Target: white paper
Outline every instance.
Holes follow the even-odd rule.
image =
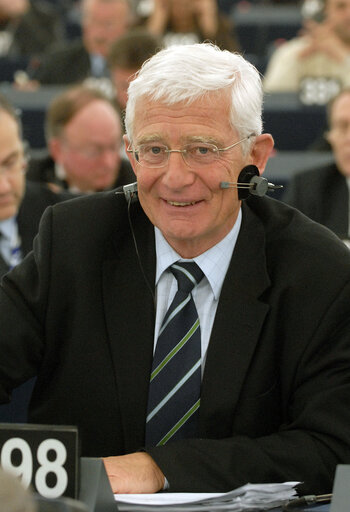
[[[213,498],[225,495],[220,493],[176,493],[160,492],[162,493],[150,494],[115,494],[115,499],[118,501],[136,504],[161,505],[165,505],[182,504],[191,503],[195,501],[200,501]]]
[[[122,511],[129,511],[149,512],[156,509],[171,508],[171,512],[190,512],[210,510],[228,510],[232,511],[255,510],[269,510],[276,507],[280,507],[296,496],[295,486],[301,482],[284,482],[286,483],[256,484],[248,484],[227,493],[180,493],[162,492],[155,494],[116,494],[115,498],[118,503],[118,508]]]

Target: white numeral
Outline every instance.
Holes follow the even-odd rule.
[[[37,460],[40,465],[35,475],[35,487],[39,494],[47,498],[56,498],[62,496],[67,488],[68,480],[68,476],[66,471],[63,466],[67,458],[66,448],[62,442],[56,439],[46,439],[40,443],[36,454]],[[15,437],[7,440],[4,444],[1,451],[0,464],[4,469],[20,478],[24,487],[28,488],[32,480],[33,474],[33,459],[31,450],[29,444],[22,438]],[[17,465],[13,465],[13,453],[17,449],[21,455],[21,462]],[[47,482],[47,478],[50,473],[54,473],[56,482],[54,486],[48,486]],[[48,458],[49,451],[53,451],[53,461]]]
[[[1,453],[1,465],[4,469],[18,477],[20,477],[22,483],[26,488],[30,485],[32,477],[33,463],[31,450],[29,444],[21,438],[9,438],[4,444]],[[15,466],[12,462],[12,455],[15,449],[21,451],[21,463]]]
[[[67,488],[68,478],[66,470],[62,467],[66,460],[67,456],[66,449],[63,443],[55,439],[46,439],[39,445],[37,453],[37,459],[41,467],[37,471],[35,477],[35,485],[38,492],[43,496],[49,498],[56,498],[62,495]],[[49,487],[46,481],[48,473],[54,473],[56,476],[56,483],[54,487]],[[51,449],[56,454],[54,462],[48,459],[48,453]]]

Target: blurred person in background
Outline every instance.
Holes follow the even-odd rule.
[[[55,204],[66,197],[52,193],[47,187],[33,183],[26,183],[25,172],[27,165],[27,159],[21,134],[21,125],[15,110],[5,97],[1,95],[0,100],[0,277],[10,269],[17,265],[32,248],[33,240],[38,230],[40,219],[47,206]]]
[[[323,21],[317,21],[310,19],[306,22],[301,35],[290,40],[279,46],[271,56],[265,73],[264,86],[265,92],[298,92],[306,87],[312,90],[317,91],[317,78],[322,80],[322,88],[328,87],[337,93],[341,87],[350,86],[350,0],[325,0],[324,8],[322,13]],[[314,78],[316,81],[313,85]]]
[[[64,190],[79,194],[99,191],[112,188],[132,182],[135,178],[129,162],[122,158],[122,124],[120,116],[113,102],[99,89],[80,84],[66,89],[53,100],[48,109],[46,116],[46,136],[49,153],[40,158],[31,160],[27,175],[28,180],[38,181],[50,184],[52,190],[60,192]]]
[[[165,47],[175,44],[190,44],[202,42],[208,40],[215,43],[222,49],[226,49],[230,51],[235,51],[239,50],[239,44],[234,33],[234,29],[228,17],[223,16],[218,8],[217,0],[154,0],[149,15],[145,20],[145,25],[149,30],[152,33],[163,38],[163,43]]]
[[[333,231],[349,245],[350,233],[349,215],[350,171],[350,87],[340,92],[328,105],[328,117],[329,129],[325,136],[333,151],[334,162],[323,166],[299,173],[292,179],[287,188],[283,200],[301,211],[312,219],[324,225]]]
[[[70,84],[80,82],[89,77],[99,78],[108,76],[108,70],[106,60],[109,49],[112,43],[124,34],[130,28],[133,18],[132,8],[128,0],[82,0],[81,6],[82,12],[82,37],[49,51],[36,71],[31,78],[42,84]]]
[[[122,113],[125,109],[127,100],[127,91],[130,81],[135,74],[141,67],[144,62],[162,48],[162,42],[160,38],[152,34],[147,30],[142,28],[135,28],[122,36],[112,44],[109,54],[108,63],[111,80],[115,89],[115,97],[119,108]]]
[[[53,6],[43,0],[38,1],[22,0],[0,0],[0,56],[19,57],[35,57],[41,55],[46,51],[48,46],[63,40],[64,36],[63,25]]]

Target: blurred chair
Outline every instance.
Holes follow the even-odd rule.
[[[25,91],[17,90],[9,84],[3,83],[0,86],[0,92],[20,111],[23,130],[23,137],[29,144],[30,148],[42,148],[46,147],[46,143],[44,131],[44,125],[45,115],[47,107],[51,101],[58,93],[62,91],[63,87],[57,86],[42,86],[38,91]]]
[[[304,105],[301,101],[298,94],[294,93],[274,93],[272,94],[265,94],[263,115],[264,131],[273,135],[275,142],[275,148],[278,150],[306,150],[319,136],[321,130],[326,129],[327,123],[326,109],[325,105]]]
[[[298,173],[315,167],[325,165],[335,160],[331,151],[320,152],[316,151],[277,151],[272,154],[267,163],[263,176],[276,185],[283,185],[284,189],[278,190],[268,195],[277,199],[282,199],[287,190],[289,181]]]
[[[29,62],[29,57],[24,56],[14,57],[6,56],[2,56],[4,57],[0,57],[0,82],[8,82],[12,83],[14,80],[14,76],[17,71],[22,70],[26,70],[28,66]]]
[[[268,54],[270,45],[277,39],[290,39],[296,35],[300,29],[302,24],[302,18],[300,8],[297,4],[293,5],[264,5],[251,3],[247,1],[241,1],[234,5],[231,10],[230,15],[231,19],[234,24],[241,47],[243,52],[252,53],[260,56]]]

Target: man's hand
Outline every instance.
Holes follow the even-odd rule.
[[[163,35],[164,32],[169,21],[170,13],[170,5],[169,0],[154,0],[154,5],[153,10],[147,22],[147,27],[150,32],[156,35]]]
[[[197,17],[198,24],[204,36],[210,38],[215,36],[217,32],[218,28],[218,11],[217,4],[216,0],[191,0],[191,4],[193,11]]]
[[[335,61],[342,62],[349,53],[349,49],[348,47],[337,34],[334,25],[329,21],[325,21],[320,23],[310,20],[305,23],[302,33],[307,43],[304,49],[299,54],[299,58],[303,59],[317,53],[322,53],[328,56]]]
[[[163,489],[165,480],[163,473],[151,457],[151,456],[144,452],[138,452],[132,454],[103,458],[107,474],[111,484],[114,493],[154,493]]]

